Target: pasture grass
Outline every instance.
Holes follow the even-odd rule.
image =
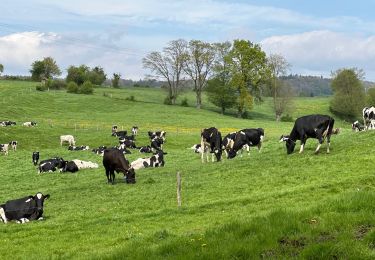
[[[283,144],[278,143],[279,136],[290,131],[294,123],[274,122],[269,99],[250,113],[251,120],[238,119],[231,115],[219,115],[211,104],[199,111],[191,107],[162,105],[165,93],[158,89],[127,88],[123,89],[96,88],[94,95],[69,94],[63,91],[36,92],[34,83],[26,82],[0,81],[0,120],[15,120],[16,126],[0,128],[0,143],[19,140],[18,150],[6,156],[0,153],[0,203],[41,191],[52,196],[45,203],[44,220],[20,225],[13,223],[0,226],[0,250],[2,259],[17,258],[39,259],[52,258],[68,258],[191,259],[316,258],[372,259],[375,247],[374,188],[373,152],[375,132],[353,133],[348,123],[336,119],[335,126],[342,128],[341,134],[331,137],[331,154],[326,154],[324,144],[319,155],[313,154],[317,144],[316,140],[308,139],[304,154],[287,155]],[[89,145],[93,148],[101,145],[114,146],[118,140],[110,135],[111,124],[118,124],[120,129],[129,130],[134,124],[140,127],[137,145],[148,145],[147,130],[167,130],[165,167],[136,171],[137,184],[133,185],[124,184],[121,174],[116,175],[116,185],[107,185],[101,157],[87,151],[72,152],[59,145],[59,135],[74,134],[78,145]],[[228,132],[244,128],[264,127],[266,137],[261,153],[252,148],[251,154],[218,163],[201,163],[200,156],[187,149],[199,141],[200,128],[217,126],[224,135]],[[41,159],[60,156],[67,160],[78,159],[98,162],[99,169],[83,170],[75,174],[37,174],[30,155],[37,150],[41,152]],[[319,98],[298,98],[293,118],[312,113],[328,113],[329,97]],[[177,209],[176,194],[176,171],[182,173],[182,207]],[[21,122],[35,120],[40,124],[33,128],[22,127]],[[194,106],[194,95],[185,92],[180,99],[187,97],[190,105]],[[134,150],[127,157],[130,161],[143,156]],[[135,101],[126,100],[133,94]]]

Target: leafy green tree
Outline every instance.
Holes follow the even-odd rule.
[[[209,74],[211,71],[215,58],[215,54],[214,47],[209,43],[197,40],[191,40],[188,45],[186,55],[184,66],[184,70],[186,74],[190,77],[194,84],[194,91],[196,94],[196,108],[200,109],[202,104],[202,99],[201,95],[204,87],[205,87]]]
[[[334,95],[330,105],[332,112],[340,116],[350,120],[354,119],[361,114],[361,112],[365,104],[365,95],[364,88],[361,82],[363,75],[362,71],[355,68],[348,69],[344,68],[345,69],[340,69],[333,73],[333,79],[331,85]]]
[[[4,67],[1,63],[0,66],[0,76],[2,72],[3,74],[4,68]]]
[[[367,93],[368,93],[368,98],[367,102],[368,104],[366,105],[371,106],[375,106],[375,87],[373,87],[369,89]]]
[[[103,83],[106,79],[106,75],[103,68],[96,66],[91,70],[86,73],[88,73],[87,78],[92,84],[97,85],[99,86],[103,84]]]
[[[112,86],[112,87],[117,88],[121,87],[120,86],[119,82],[120,83],[121,74],[119,73],[113,73]]]
[[[56,63],[56,61],[51,57],[46,57],[42,60],[32,62],[30,73],[32,74],[32,80],[36,81],[47,80],[53,78],[54,76],[58,76],[61,75],[61,71]]]
[[[238,117],[241,117],[246,110],[247,109],[251,110],[253,106],[253,102],[261,101],[262,88],[269,76],[269,72],[267,64],[266,54],[261,50],[260,46],[249,41],[245,40],[235,40],[232,48],[227,57],[231,75],[231,85],[236,88],[238,97],[237,106]]]
[[[220,77],[216,77],[207,81],[207,85],[205,89],[205,91],[208,97],[208,100],[221,109],[221,113],[224,114],[226,109],[231,108],[235,106],[237,101],[236,94],[236,90],[230,86],[231,85],[225,83]]]
[[[85,81],[83,84],[78,87],[78,92],[76,93],[81,94],[93,94],[93,89],[94,91],[93,84],[92,85],[91,81]]]
[[[76,82],[72,81],[70,81],[67,85],[67,92],[70,93],[77,93],[78,91],[78,86]]]
[[[90,70],[90,68],[89,67],[85,65],[81,65],[78,67],[72,65],[72,66],[69,67],[67,71],[68,74],[67,75],[66,80],[68,83],[72,81],[76,83],[78,85],[82,85],[87,79],[88,81],[88,73]]]

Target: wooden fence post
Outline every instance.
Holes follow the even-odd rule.
[[[182,201],[181,196],[181,177],[180,172],[177,172],[177,199],[178,207],[181,207],[181,202],[182,204],[181,199]]]

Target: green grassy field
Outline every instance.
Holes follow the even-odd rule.
[[[238,119],[230,115],[220,115],[212,105],[207,104],[199,111],[192,107],[162,105],[165,93],[157,89],[130,88],[126,89],[95,89],[95,94],[90,96],[71,94],[61,91],[35,92],[35,83],[0,81],[0,120],[15,120],[16,126],[0,128],[0,143],[19,140],[18,150],[6,156],[0,153],[0,202],[41,192],[50,194],[51,198],[45,202],[44,212],[45,220],[21,225],[13,223],[0,225],[0,259],[26,259],[66,258],[193,259],[314,258],[374,259],[375,255],[375,204],[373,154],[375,132],[353,133],[348,123],[336,119],[335,127],[342,127],[341,134],[331,137],[331,154],[326,154],[324,144],[320,155],[313,155],[318,141],[308,139],[304,154],[287,155],[283,144],[278,143],[279,136],[290,131],[294,123],[275,123],[271,112],[270,99],[256,106],[250,114],[251,120]],[[66,146],[60,147],[59,136],[63,134],[74,134],[78,145],[87,145],[91,147],[116,145],[117,139],[110,136],[112,123],[128,131],[134,124],[140,127],[137,145],[148,145],[147,130],[167,130],[166,164],[163,168],[143,169],[136,172],[137,183],[133,185],[124,184],[121,174],[116,175],[117,185],[107,185],[101,157],[88,151],[68,152]],[[200,128],[217,126],[224,135],[230,131],[245,128],[263,127],[266,135],[262,153],[253,149],[250,156],[238,157],[218,163],[201,163],[199,156],[187,148],[200,141]],[[78,159],[96,162],[100,165],[99,169],[83,170],[75,174],[38,174],[31,161],[31,153],[36,150],[40,151],[42,159],[60,155],[66,160]],[[296,100],[294,118],[311,113],[328,113],[329,98],[302,98]],[[176,199],[176,171],[182,174],[182,207],[178,209]],[[21,122],[35,120],[40,124],[34,128],[21,127]],[[194,105],[194,95],[185,92],[181,98],[187,97],[190,105]],[[135,150],[127,157],[130,161],[143,156]],[[126,100],[133,95],[135,102]]]

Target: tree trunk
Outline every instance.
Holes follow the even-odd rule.
[[[224,115],[225,111],[225,107],[221,107],[221,114]]]
[[[281,118],[281,114],[276,114],[276,121],[279,122]]]
[[[201,105],[202,101],[201,98],[201,91],[196,91],[196,107],[197,109],[201,109]]]

